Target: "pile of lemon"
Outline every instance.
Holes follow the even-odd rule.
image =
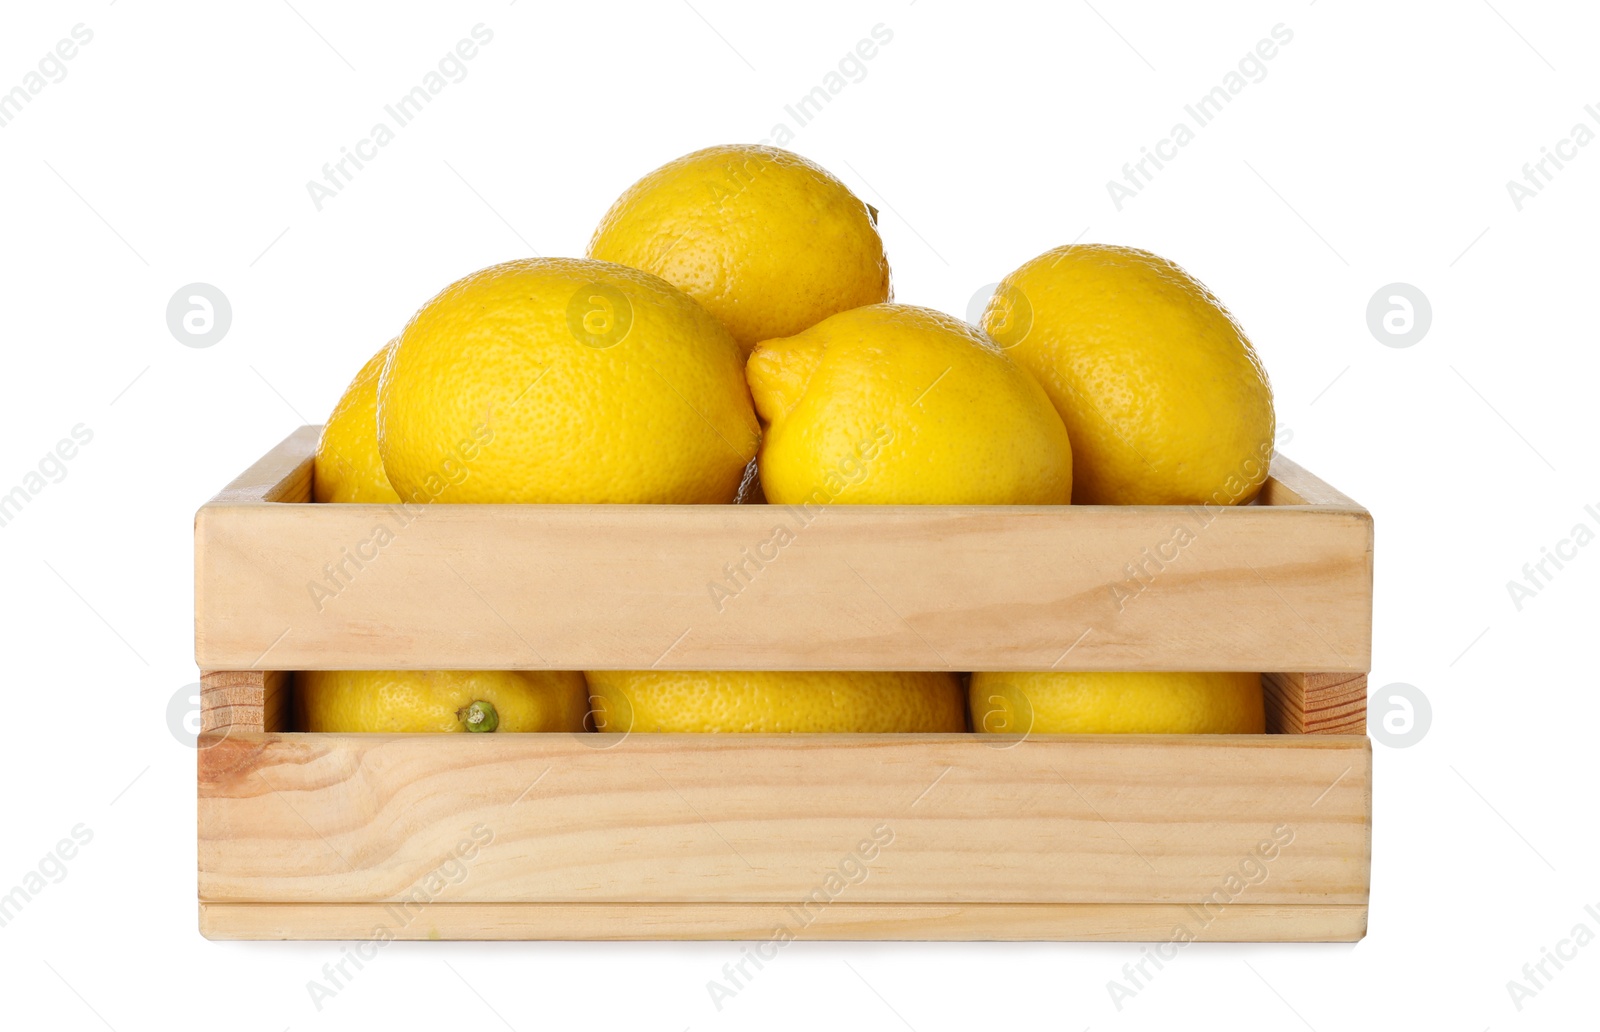
[[[1204,286],[1168,260],[1133,248],[1088,244],[1059,247],[1025,263],[1001,282],[977,327],[928,308],[891,303],[890,271],[873,210],[827,171],[793,153],[765,146],[722,146],[691,153],[648,174],[618,198],[593,235],[586,258],[532,258],[490,267],[448,286],[360,370],[327,422],[314,463],[316,501],[381,503],[1240,504],[1252,500],[1266,479],[1275,428],[1269,381],[1241,328]],[[1231,733],[1264,730],[1259,677],[1240,673],[871,673],[363,671],[302,673],[298,683],[304,727],[312,731],[930,731]]]

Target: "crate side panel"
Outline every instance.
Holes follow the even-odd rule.
[[[855,902],[1366,903],[1370,860],[1370,747],[1366,739],[1307,736],[1043,737],[1011,742],[962,736],[233,735],[200,752],[200,896],[205,901],[394,902],[824,902],[842,896]]]
[[[1370,667],[1371,521],[1363,512],[1254,506],[1215,511],[1170,507],[833,507],[810,513],[781,506],[433,506],[228,505],[207,507],[197,520],[197,656],[211,669],[553,668],[558,669],[1130,669],[1365,672]]]

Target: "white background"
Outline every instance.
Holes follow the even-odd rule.
[[[1600,904],[1595,817],[1597,546],[1585,549],[1518,611],[1505,586],[1597,509],[1594,233],[1600,146],[1586,147],[1518,210],[1505,184],[1572,132],[1600,91],[1592,50],[1600,15],[1580,3],[1134,3],[750,5],[741,3],[349,5],[316,0],[159,4],[7,4],[0,30],[0,91],[15,85],[80,22],[94,38],[0,133],[0,330],[4,355],[0,493],[16,485],[78,423],[94,438],[0,535],[8,672],[0,891],[10,889],[79,822],[94,838],[0,934],[0,987],[8,1026],[82,1028],[593,1027],[647,1029],[766,1027],[1314,1028],[1565,1029],[1591,1027],[1600,997],[1600,942],[1587,947],[1518,1011],[1505,986]],[[1432,701],[1433,727],[1410,749],[1377,745],[1371,934],[1356,946],[1193,946],[1118,1011],[1106,990],[1139,945],[792,945],[719,1013],[705,986],[740,949],[732,944],[393,944],[319,1013],[306,992],[339,944],[208,944],[195,931],[194,752],[168,727],[168,700],[196,677],[192,651],[192,511],[296,424],[321,421],[356,368],[440,287],[468,271],[517,256],[581,254],[594,223],[620,190],[660,162],[711,143],[760,140],[880,22],[894,37],[791,143],[881,208],[898,299],[964,314],[976,291],[1042,250],[1079,239],[1139,245],[1175,259],[1207,283],[1245,324],[1272,375],[1287,452],[1368,506],[1378,522],[1373,688],[1406,681]],[[480,22],[494,39],[433,103],[319,212],[305,189]],[[1281,22],[1294,37],[1231,104],[1119,211],[1105,188]],[[184,347],[166,327],[167,299],[194,281],[216,284],[233,304],[230,332],[211,348]],[[1368,299],[1394,281],[1416,285],[1432,303],[1432,328],[1414,347],[1390,348],[1368,331]]]

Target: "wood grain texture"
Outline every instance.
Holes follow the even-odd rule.
[[[267,503],[310,503],[312,494],[313,460],[322,429],[321,425],[307,425],[296,429],[220,491],[208,504]]]
[[[289,726],[290,692],[290,674],[277,671],[201,671],[201,731],[222,734],[287,730]]]
[[[1273,835],[1292,837],[1234,901],[1258,904],[1366,904],[1369,881],[1371,758],[1367,739],[1320,736],[1039,736],[1018,742],[967,735],[234,735],[202,741],[199,790],[200,897],[207,902],[390,902],[409,898],[452,903],[800,903],[862,855],[864,876],[835,895],[854,903],[1192,903],[1215,897]],[[860,845],[875,836],[892,838],[873,852]]]
[[[1351,498],[1325,482],[1278,451],[1274,455],[1270,468],[1271,474],[1261,493],[1259,503],[1271,506],[1313,506],[1345,509],[1364,512],[1364,508]]]
[[[1231,904],[1208,911],[1182,904],[867,904],[837,901],[806,916],[780,904],[477,904],[435,903],[405,911],[386,904],[200,904],[201,933],[210,939],[381,940],[773,940],[785,935],[796,940],[1007,941],[1171,941],[1180,928],[1199,941],[1354,942],[1366,935],[1367,906],[1351,904]]]
[[[1373,525],[1364,510],[1338,506],[1145,507],[831,506],[809,512],[786,506],[394,506],[281,504],[262,500],[278,492],[295,495],[315,437],[309,427],[284,443],[196,516],[196,653],[201,667],[216,669],[554,668],[611,669],[1294,670],[1365,672],[1370,666]]]
[[[1367,676],[1363,674],[1329,673],[1266,673],[1263,677],[1268,732],[1283,734],[1344,735],[1366,735]]]
[[[196,514],[196,642],[203,673],[199,782],[199,879],[202,931],[215,938],[413,938],[767,939],[783,924],[797,939],[1170,939],[1177,927],[1217,941],[1353,941],[1365,934],[1371,847],[1371,750],[1363,727],[1371,632],[1372,522],[1363,508],[1280,455],[1257,505],[1213,511],[1176,507],[833,507],[811,512],[776,506],[311,506],[311,457],[320,427],[299,429]],[[1208,669],[1324,671],[1262,677],[1273,736],[1037,736],[1018,741],[975,735],[290,735],[288,668],[617,668],[653,666],[683,669]]]

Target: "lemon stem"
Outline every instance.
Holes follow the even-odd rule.
[[[497,711],[491,702],[484,700],[476,700],[457,712],[458,718],[462,720],[467,732],[484,733],[496,731],[499,721]]]

